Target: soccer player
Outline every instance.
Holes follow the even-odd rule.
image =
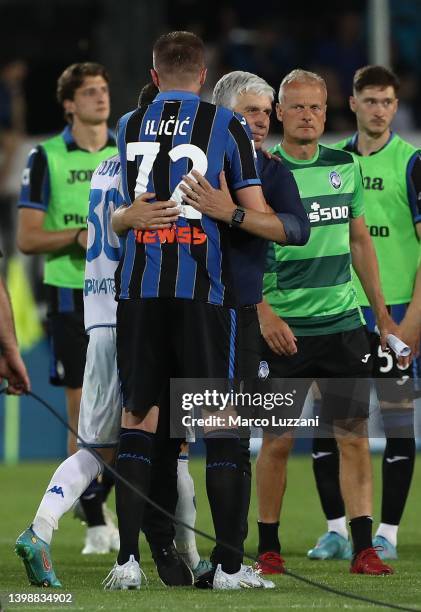
[[[294,70],[284,78],[280,86],[277,117],[283,123],[284,137],[282,143],[272,149],[293,172],[312,227],[309,243],[300,249],[280,248],[274,243],[270,246],[264,284],[264,301],[258,307],[260,325],[265,342],[263,359],[267,362],[271,378],[302,378],[293,407],[300,409],[313,379],[332,378],[322,389],[327,417],[333,425],[340,452],[341,485],[350,521],[354,550],[351,573],[387,574],[392,572],[391,568],[383,564],[372,545],[371,528],[372,487],[370,457],[365,425],[368,414],[369,390],[358,378],[368,376],[369,348],[350,275],[351,259],[373,307],[384,347],[386,333],[397,330],[386,309],[381,291],[375,254],[365,223],[363,213],[361,174],[358,163],[351,154],[322,146],[318,143],[325,125],[327,92],[324,80],[317,74],[301,70]],[[264,573],[281,573],[285,570],[278,537],[278,522],[285,488],[287,458],[293,443],[292,432],[265,431],[257,463],[257,487],[259,506],[259,566]],[[339,390],[333,379],[341,377]],[[354,392],[359,394],[357,400],[352,399]],[[342,402],[338,399],[345,390]]]
[[[383,482],[381,521],[372,544],[380,547],[379,556],[384,559],[397,559],[397,535],[412,477],[415,458],[413,387],[407,380],[414,375],[418,362],[421,317],[416,321],[410,312],[419,312],[421,300],[413,291],[419,263],[419,238],[421,234],[421,166],[420,151],[391,131],[391,124],[397,110],[399,83],[395,74],[383,66],[365,66],[355,73],[350,106],[356,117],[357,131],[354,136],[339,143],[335,147],[357,154],[363,174],[365,217],[378,259],[383,293],[390,313],[398,325],[397,335],[412,348],[412,368],[408,359],[400,364],[390,349],[384,351],[374,330],[375,318],[365,291],[357,278],[355,284],[359,303],[363,306],[363,312],[370,335],[373,370],[386,438],[382,470]],[[338,450],[333,440],[315,438],[313,446],[313,465],[317,486],[328,524],[328,532],[320,538],[316,547],[309,551],[310,558],[337,558],[348,538],[343,500],[341,496],[338,475]]]
[[[30,390],[30,382],[26,367],[20,355],[15,332],[13,313],[10,300],[4,280],[0,278],[0,347],[1,351],[0,362],[0,385],[6,378],[7,382],[7,394],[20,395]]]
[[[252,379],[256,376],[260,362],[260,333],[255,305],[262,300],[262,287],[268,240],[298,246],[306,243],[310,233],[310,224],[300,199],[297,187],[291,172],[279,161],[265,157],[261,150],[269,131],[274,92],[266,81],[254,74],[241,71],[234,71],[223,76],[215,85],[212,102],[235,111],[244,116],[252,133],[257,154],[257,160],[264,196],[273,211],[271,215],[254,211],[246,211],[242,224],[232,230],[231,253],[233,264],[242,274],[241,280],[238,284],[239,306],[237,313],[240,336],[239,352],[242,363],[241,371],[244,379]],[[200,212],[229,224],[236,207],[231,197],[224,176],[221,177],[222,189],[214,189],[202,175],[194,172],[197,181],[185,178],[186,186],[180,186],[185,195],[183,200]],[[244,532],[246,535],[251,483],[251,469],[249,457],[248,439],[243,438],[241,442],[243,453],[243,502]]]
[[[69,66],[58,79],[57,98],[63,109],[68,124],[62,133],[41,143],[31,151],[23,177],[19,203],[18,246],[25,254],[45,253],[44,280],[47,289],[48,319],[51,353],[50,383],[65,387],[68,420],[73,429],[77,429],[81,391],[88,339],[85,333],[83,318],[83,289],[87,234],[86,221],[90,178],[100,162],[116,152],[114,137],[107,127],[110,108],[108,83],[109,77],[104,67],[94,63],[81,63]],[[110,547],[106,540],[106,528],[102,505],[104,492],[96,481],[81,499],[88,526],[83,554],[107,552]],[[76,439],[69,433],[68,454],[76,452]],[[104,483],[109,490],[111,483]]]
[[[183,207],[171,232],[128,232],[125,239],[124,254],[116,273],[116,288],[119,301],[117,311],[117,354],[125,408],[117,462],[117,471],[145,494],[149,489],[151,460],[158,417],[159,396],[171,377],[193,378],[204,377],[231,378],[235,375],[236,363],[235,270],[230,269],[226,256],[229,239],[229,228],[187,206]],[[130,203],[138,193],[153,193],[159,199],[181,203],[181,192],[177,187],[191,168],[201,171],[212,185],[216,187],[225,162],[228,184],[242,207],[266,210],[248,130],[231,111],[200,101],[198,94],[206,78],[203,42],[192,33],[174,32],[159,38],[154,46],[152,77],[161,92],[152,104],[129,113],[119,121],[119,144],[125,200]],[[232,429],[222,433],[212,432],[206,436],[207,458],[206,479],[216,538],[237,548],[241,546],[242,530],[238,520],[241,504],[242,469],[240,440],[236,431]],[[117,483],[116,494],[121,546],[116,565],[112,570],[114,584],[126,589],[125,576],[140,577],[138,538],[144,507],[143,500]],[[243,565],[241,556],[222,546],[218,546],[213,588],[274,587],[249,568]],[[115,229],[120,232],[130,230],[121,214]],[[243,216],[241,210],[235,210],[236,219]],[[177,458],[168,457],[169,463]]]

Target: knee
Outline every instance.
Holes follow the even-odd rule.
[[[349,435],[344,437],[337,440],[340,453],[341,457],[369,456],[369,442],[367,437],[353,436]]]
[[[282,436],[275,438],[264,438],[261,450],[261,455],[269,461],[273,462],[282,463],[286,462],[293,444],[292,438]]]

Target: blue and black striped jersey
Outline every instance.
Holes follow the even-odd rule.
[[[188,92],[173,91],[160,93],[150,105],[136,109],[120,119],[118,129],[118,145],[122,167],[122,187],[126,202],[130,203],[143,192],[154,192],[157,200],[173,200],[182,205],[180,186],[184,175],[195,169],[205,176],[214,187],[219,187],[219,173],[225,169],[228,185],[232,191],[260,183],[251,135],[245,120],[231,111],[202,101],[198,96]],[[229,245],[229,227],[204,215],[184,204],[178,220],[171,229],[152,231],[130,231],[126,237],[123,256],[116,273],[116,290],[118,299],[153,298],[157,297],[193,299],[231,307],[238,303],[233,281],[234,270],[230,264]]]

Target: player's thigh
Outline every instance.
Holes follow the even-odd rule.
[[[257,377],[261,367],[262,357],[262,351],[261,336],[256,305],[249,307],[244,307],[237,310],[237,350],[238,354],[237,363],[237,374],[238,378],[250,384],[252,380]]]
[[[360,327],[354,330],[333,334],[328,339],[327,335],[326,352],[323,367],[323,377],[318,380],[318,385],[322,396],[321,419],[323,423],[339,423],[348,430],[365,434],[365,425],[369,412],[371,363],[370,348],[364,328]]]
[[[238,319],[236,310],[203,302],[188,300],[174,300],[173,317],[176,321],[176,329],[175,348],[181,377],[190,378],[209,378],[232,379],[237,375],[238,361]]]
[[[117,312],[117,362],[123,399],[124,408],[141,419],[146,416],[152,406],[157,406],[162,389],[168,380],[172,363],[172,357],[169,337],[173,325],[177,325],[177,321],[171,322],[169,317],[168,300],[162,299],[140,299],[138,300],[122,300],[118,303]]]
[[[71,389],[78,389],[82,386],[88,341],[84,326],[83,312],[73,311],[74,312],[56,313],[49,314],[48,323],[51,352],[50,379],[51,384],[67,387]]]
[[[116,347],[116,330],[112,327],[99,327],[91,329],[89,336],[89,340],[80,408],[78,433],[80,438],[79,443],[95,447],[112,447],[117,445],[120,431],[122,401],[117,368]]]
[[[267,343],[262,338],[262,363],[259,369],[258,385],[262,399],[262,407],[259,412],[259,416],[269,418],[269,425],[264,427],[265,436],[281,436],[299,433],[292,424],[302,413],[307,395],[314,378],[317,373],[317,337],[297,337],[297,353],[293,355],[279,355],[271,350]],[[268,378],[263,378],[264,374]]]

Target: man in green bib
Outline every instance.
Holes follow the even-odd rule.
[[[273,379],[294,378],[295,397],[293,410],[300,412],[307,392],[313,380],[317,379],[323,400],[323,414],[329,427],[333,428],[340,451],[341,486],[351,527],[353,543],[352,573],[371,574],[390,574],[393,570],[381,561],[372,545],[372,493],[371,466],[366,428],[369,399],[370,350],[351,277],[351,260],[368,295],[375,313],[384,348],[386,334],[396,332],[396,326],[387,311],[381,291],[376,256],[364,220],[363,191],[359,164],[352,154],[322,146],[318,142],[324,130],[327,92],[324,80],[318,74],[295,69],[284,78],[280,86],[277,117],[283,123],[284,141],[271,150],[293,173],[311,225],[310,241],[299,249],[270,244],[264,282],[264,301],[258,306],[261,329],[264,340],[262,369]],[[292,431],[268,428],[264,433],[256,474],[259,506],[259,566],[263,573],[281,573],[285,570],[278,537],[279,518],[286,481],[287,458],[293,443]]]
[[[45,254],[44,277],[47,292],[49,333],[51,349],[50,382],[55,385],[64,386],[69,424],[77,432],[81,392],[88,339],[84,328],[83,293],[86,250],[88,202],[91,176],[100,162],[116,154],[115,140],[107,125],[110,110],[109,77],[104,67],[95,63],[80,63],[69,66],[58,79],[57,96],[68,123],[63,132],[43,142],[31,151],[22,177],[17,238],[19,249],[26,254]],[[97,482],[80,498],[88,524],[87,540],[83,553],[108,552],[110,548],[110,530],[105,524],[102,508],[103,493]],[[69,455],[77,451],[76,438],[69,433],[68,446]]]
[[[350,106],[356,117],[358,130],[353,136],[338,143],[335,147],[356,154],[362,168],[366,222],[374,244],[379,264],[382,289],[391,315],[398,325],[398,336],[411,347],[413,359],[398,363],[393,350],[384,352],[374,331],[375,320],[366,294],[360,282],[355,278],[358,301],[362,307],[371,339],[371,352],[373,356],[373,373],[386,439],[382,470],[383,480],[381,519],[373,544],[381,548],[379,554],[384,559],[397,559],[397,533],[410,487],[415,459],[413,385],[410,379],[418,375],[419,332],[421,299],[413,291],[418,270],[419,278],[419,238],[421,234],[421,166],[420,151],[391,131],[391,124],[397,110],[399,82],[394,73],[381,66],[366,66],[355,73]],[[338,473],[338,451],[334,439],[314,439],[313,462],[317,485],[323,508],[328,520],[328,532],[319,541],[319,545],[308,553],[311,558],[335,558],[335,543],[342,537],[347,537],[344,506],[340,492]]]

